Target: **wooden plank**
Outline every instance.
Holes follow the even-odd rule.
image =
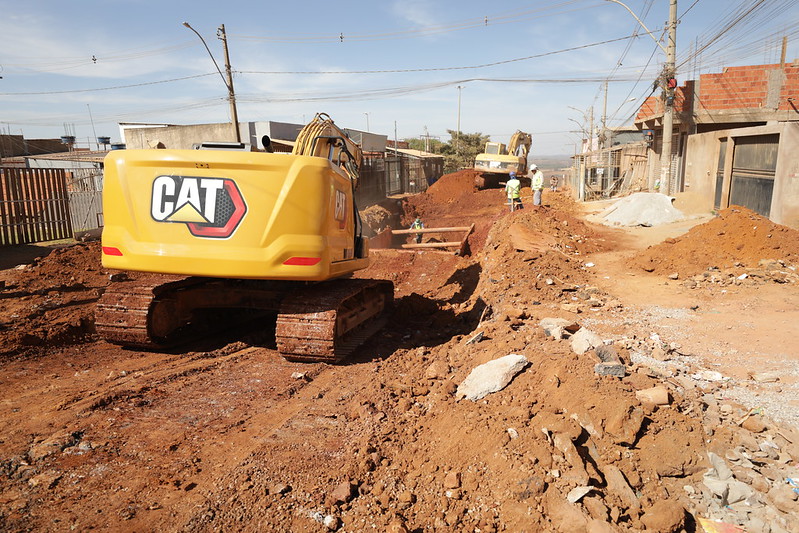
[[[62,214],[61,219],[62,222],[61,227],[61,238],[70,238],[73,234],[73,229],[69,207],[69,195],[68,180],[66,172],[62,170],[58,173],[57,178],[59,186],[59,191],[58,198]]]
[[[27,206],[25,199],[25,195],[24,186],[22,182],[22,174],[18,169],[14,169],[12,176],[12,192],[15,209],[15,217],[14,224],[18,233],[18,244],[24,244],[32,242],[26,222]]]
[[[414,229],[396,230],[392,230],[392,233],[396,235],[411,234],[439,233],[459,232],[464,231],[468,231],[470,227],[444,227],[442,228],[426,228]]]
[[[476,224],[472,223],[462,240],[461,243],[459,250],[459,255],[462,256],[465,254],[467,242],[469,235],[473,232],[475,225]]]
[[[46,176],[44,172],[38,171],[33,174],[32,179],[28,179],[30,194],[31,211],[29,214],[29,221],[35,240],[40,241],[46,240],[43,221],[44,213],[44,197],[45,193]]]
[[[402,244],[402,248],[410,249],[421,248],[451,248],[460,247],[462,243],[461,241],[453,241],[451,242],[430,242],[424,243]]]
[[[6,184],[7,182],[7,174],[5,170],[0,168],[0,245],[10,245],[12,242],[10,227],[10,206],[8,200],[8,196]]]

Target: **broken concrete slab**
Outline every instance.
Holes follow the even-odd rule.
[[[580,356],[589,350],[603,344],[602,338],[592,331],[586,328],[581,328],[572,336],[571,343],[571,349]]]
[[[594,369],[595,373],[601,376],[625,377],[626,373],[626,369],[620,358],[616,349],[613,345],[607,345],[601,344],[595,347],[594,352],[600,363],[595,364]]]
[[[501,390],[520,372],[529,364],[525,356],[518,354],[510,354],[475,367],[466,378],[458,387],[456,391],[456,397],[476,401],[491,393]]]

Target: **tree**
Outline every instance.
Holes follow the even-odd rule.
[[[428,148],[431,153],[443,155],[445,160],[444,171],[449,173],[465,168],[472,168],[475,156],[483,151],[485,143],[489,141],[490,137],[481,133],[466,133],[447,130],[451,138],[447,143],[432,139],[428,140]],[[412,149],[425,150],[425,140],[417,138],[407,140]]]

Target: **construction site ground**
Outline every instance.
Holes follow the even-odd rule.
[[[799,233],[736,206],[717,214],[690,212],[687,220],[654,227],[608,227],[595,222],[604,205],[575,203],[568,192],[544,192],[544,206],[509,212],[501,190],[474,190],[472,170],[443,177],[426,192],[363,214],[375,234],[392,224],[406,229],[417,214],[428,228],[476,225],[463,256],[440,250],[374,249],[371,266],[356,277],[389,279],[395,283],[395,307],[387,327],[339,365],[289,363],[275,351],[272,321],[249,323],[165,353],[128,350],[97,339],[93,325],[93,305],[115,273],[101,267],[99,242],[0,250],[0,531],[462,531],[477,532],[746,531],[799,532],[796,480],[799,476],[799,354],[795,348],[799,310]],[[462,398],[457,389],[476,366],[510,354],[524,355],[529,364],[502,388],[475,401]],[[580,354],[575,327],[594,333],[619,356],[625,376],[597,375],[596,341]],[[541,328],[546,318],[563,318],[564,328]],[[425,233],[425,242],[452,238]],[[666,390],[665,401],[646,394]]]

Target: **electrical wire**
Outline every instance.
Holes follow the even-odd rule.
[[[56,72],[91,65],[100,62],[104,64],[142,59],[158,55],[168,54],[180,50],[198,45],[195,40],[181,42],[177,44],[150,49],[145,49],[138,51],[127,50],[123,52],[105,54],[100,50],[90,56],[53,57],[51,56],[44,60],[40,58],[34,58],[16,57],[17,62],[5,64],[19,69],[36,71],[37,74],[43,72]]]
[[[78,89],[58,91],[24,92],[26,93],[0,93],[0,96],[34,96],[47,95],[66,94],[108,91],[138,87],[161,84],[200,78],[210,76],[217,76],[217,72],[208,73],[156,81],[125,85],[87,89]]]
[[[517,58],[475,65],[463,66],[402,69],[358,70],[336,71],[236,71],[241,74],[266,74],[270,75],[283,74],[299,75],[306,74],[316,75],[323,74],[374,74],[397,73],[432,72],[440,72],[460,70],[479,69],[529,60],[574,51],[626,40],[631,39],[632,35],[588,44]]]
[[[292,43],[355,42],[362,42],[388,40],[444,34],[473,28],[512,23],[548,16],[553,16],[603,6],[602,2],[558,11],[554,10],[581,3],[585,0],[570,0],[556,4],[532,9],[526,9],[466,19],[442,25],[421,27],[398,31],[367,34],[346,34],[341,32],[324,36],[259,36],[235,34],[228,35],[234,39],[269,42]]]

